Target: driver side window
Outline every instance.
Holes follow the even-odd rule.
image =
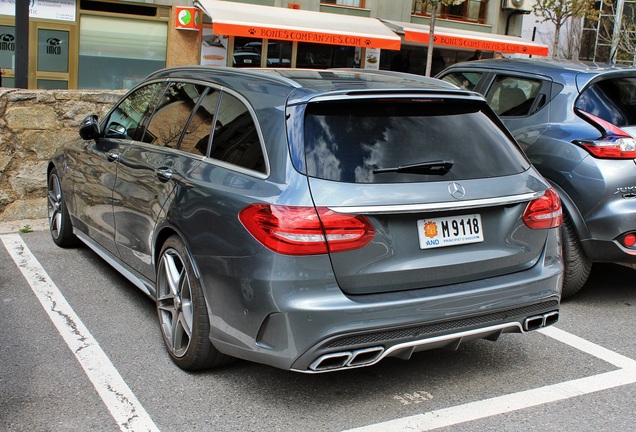
[[[155,83],[139,88],[125,98],[111,113],[107,121],[105,129],[105,137],[110,138],[137,140],[142,140],[144,133],[144,125],[154,110],[158,100],[165,88],[166,83]]]

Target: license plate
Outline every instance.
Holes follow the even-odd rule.
[[[427,249],[480,242],[484,241],[481,218],[479,214],[459,216],[418,220],[417,224],[419,241],[421,249]]]

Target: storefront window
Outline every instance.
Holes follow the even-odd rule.
[[[234,43],[233,67],[260,67],[263,50],[263,40],[250,38],[236,37]],[[269,40],[267,44],[267,56],[266,67],[291,67],[292,41],[285,41]]]
[[[131,88],[150,73],[165,67],[168,23],[95,16],[85,16],[81,17],[78,89],[126,89]]]
[[[68,72],[69,48],[69,31],[38,29],[38,57],[37,70],[47,72]]]
[[[302,68],[309,68],[324,69],[334,67],[345,67],[350,68],[355,67],[359,67],[359,58],[356,54],[356,48],[344,46],[328,45],[308,43],[298,43],[297,67]]]
[[[14,69],[15,57],[15,49],[16,45],[15,40],[15,27],[11,26],[0,26],[0,68],[5,69]]]
[[[445,5],[438,2],[437,16],[438,18],[461,21],[468,21],[478,23],[485,23],[485,16],[488,0],[467,0],[462,3],[457,5]],[[432,11],[432,7],[429,2],[421,0],[413,0],[413,5],[412,14],[417,15],[430,16]]]
[[[365,6],[365,0],[321,0],[320,3],[323,4],[327,4],[353,7],[364,8]]]
[[[37,82],[37,88],[40,89],[46,89],[50,90],[55,89],[68,89],[68,81],[58,80],[54,80],[38,79]]]

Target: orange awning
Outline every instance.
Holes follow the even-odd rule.
[[[497,51],[510,54],[523,54],[541,56],[549,56],[549,49],[547,45],[522,39],[520,37],[487,33],[436,26],[434,37],[434,46],[439,47],[443,46],[447,47],[462,48],[468,50]],[[405,41],[428,44],[430,39],[430,30],[429,26],[403,22],[399,22],[384,20],[386,24],[403,32]]]
[[[399,50],[402,40],[378,19],[267,6],[212,0],[195,0],[194,4],[211,18],[213,30],[215,34],[302,42]]]

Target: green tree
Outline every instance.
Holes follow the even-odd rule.
[[[609,53],[604,57],[598,53],[595,53],[595,60],[608,61],[615,63],[634,65],[636,58],[636,2],[632,0],[625,1],[609,0],[603,0],[601,7],[601,14],[597,27],[598,39],[598,43],[607,46],[611,47]]]
[[[539,22],[552,22],[555,26],[555,30],[552,51],[552,57],[557,58],[559,51],[559,39],[562,27],[570,19],[577,18],[598,19],[599,12],[595,7],[596,0],[536,0],[533,6],[533,12],[539,18]]]

